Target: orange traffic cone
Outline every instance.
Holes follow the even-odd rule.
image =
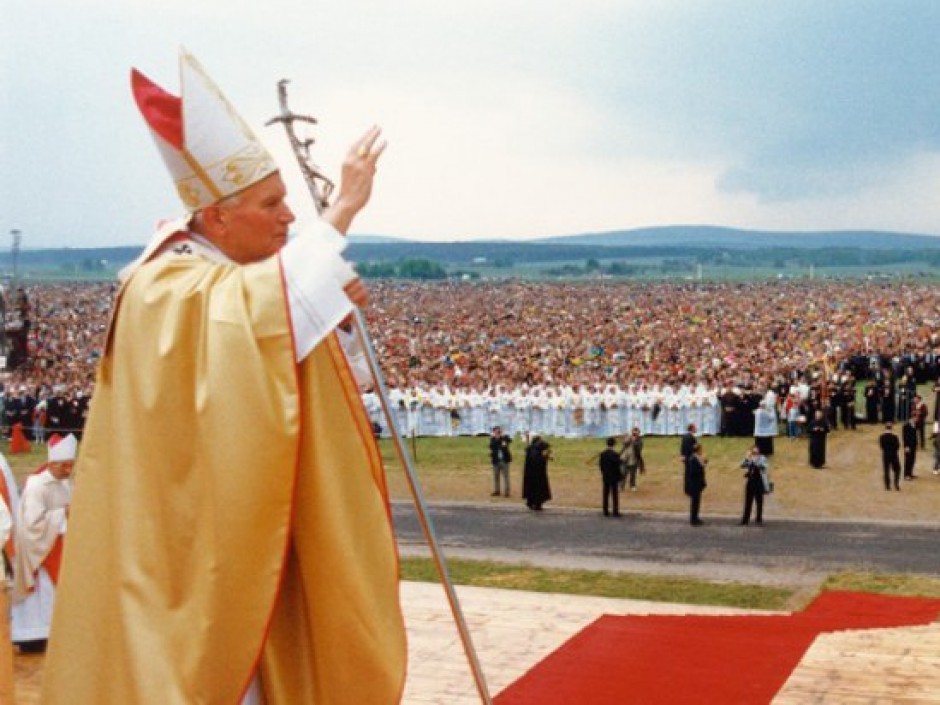
[[[13,425],[10,444],[10,452],[13,454],[30,452],[31,446],[24,434],[22,424],[19,422]]]

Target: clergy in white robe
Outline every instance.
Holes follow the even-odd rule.
[[[48,462],[26,480],[17,509],[15,524],[15,549],[12,624],[12,640],[24,651],[43,651],[51,625],[55,592],[72,493],[71,476],[77,449],[77,440],[72,434],[64,438],[54,437],[49,440]]]
[[[9,525],[1,533],[3,539],[0,543],[5,557],[11,567],[15,553],[13,530],[13,518],[16,513],[19,502],[19,491],[11,468],[5,457],[0,453],[0,495],[9,517]]]

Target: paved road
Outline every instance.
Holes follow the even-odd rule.
[[[691,527],[681,515],[630,513],[619,519],[603,518],[598,511],[549,509],[536,514],[519,504],[497,506],[450,504],[436,504],[431,507],[432,521],[445,555],[520,560],[539,565],[583,567],[697,575],[722,579],[741,579],[762,582],[785,582],[795,576],[817,576],[843,569],[940,575],[940,525],[770,520],[762,526],[739,527],[732,518],[714,518],[702,527]],[[425,542],[412,504],[399,501],[393,506],[397,532],[405,553]]]

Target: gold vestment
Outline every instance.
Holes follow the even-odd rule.
[[[44,702],[71,705],[237,705],[259,666],[268,704],[393,703],[400,700],[405,678],[406,644],[398,590],[398,563],[381,460],[357,387],[334,335],[328,336],[301,364],[296,361],[279,257],[244,266],[215,263],[186,255],[160,257],[140,267],[121,292],[98,378],[76,472],[75,491],[44,676]]]

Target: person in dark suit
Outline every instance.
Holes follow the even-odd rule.
[[[917,389],[917,384],[913,367],[908,366],[900,380],[898,386],[898,419],[905,421],[911,417],[913,411],[914,399]]]
[[[701,495],[707,486],[705,474],[705,467],[707,463],[701,444],[696,443],[686,465],[684,484],[685,493],[690,499],[690,524],[695,527],[705,524],[700,518]]]
[[[895,391],[893,382],[887,379],[886,380],[882,389],[881,407],[882,413],[882,418],[885,423],[894,422],[896,417]]]
[[[904,453],[904,480],[911,480],[915,479],[914,468],[916,460],[918,442],[917,431],[912,419],[908,418],[902,426],[902,442]]]
[[[621,479],[621,461],[620,454],[614,449],[616,438],[607,438],[606,449],[599,455],[599,468],[601,472],[603,484],[602,506],[604,516],[610,516],[609,506],[612,500],[612,515],[616,517],[620,516],[619,505],[619,487]]]
[[[935,400],[933,412],[933,419],[935,422],[940,421],[940,376],[938,376],[933,388],[935,396]]]
[[[69,410],[69,406],[65,396],[65,389],[64,385],[56,385],[53,390],[53,395],[48,402],[46,427],[49,434],[61,433],[68,428],[68,424],[67,415]]]
[[[864,395],[865,395],[866,413],[866,422],[869,424],[876,424],[878,421],[881,398],[881,396],[874,380],[869,380],[866,384]]]
[[[697,441],[695,435],[697,428],[694,423],[690,423],[687,427],[687,431],[682,437],[680,441],[680,460],[683,464],[686,474],[688,471],[688,464],[689,460],[693,454]]]
[[[760,453],[759,447],[754,446],[742,462],[741,466],[745,471],[744,475],[745,481],[745,499],[743,515],[739,525],[749,525],[752,507],[756,507],[755,524],[762,524],[763,498],[766,490],[765,481],[765,476],[767,468],[767,458]]]
[[[912,412],[912,420],[916,430],[920,449],[925,451],[926,447],[926,423],[929,412],[926,404],[920,395],[915,394]]]
[[[857,428],[856,414],[856,381],[850,373],[843,375],[839,410],[842,423],[844,428],[854,430]]]
[[[19,414],[19,402],[13,394],[12,389],[7,388],[4,394],[3,417],[3,436],[9,438],[13,426],[16,422]]]
[[[901,469],[899,456],[900,442],[897,436],[893,431],[893,427],[891,423],[886,423],[884,432],[879,438],[879,443],[882,453],[883,471],[885,488],[888,492],[892,489],[891,475],[893,471],[893,486],[895,490],[900,490],[899,484]]]

